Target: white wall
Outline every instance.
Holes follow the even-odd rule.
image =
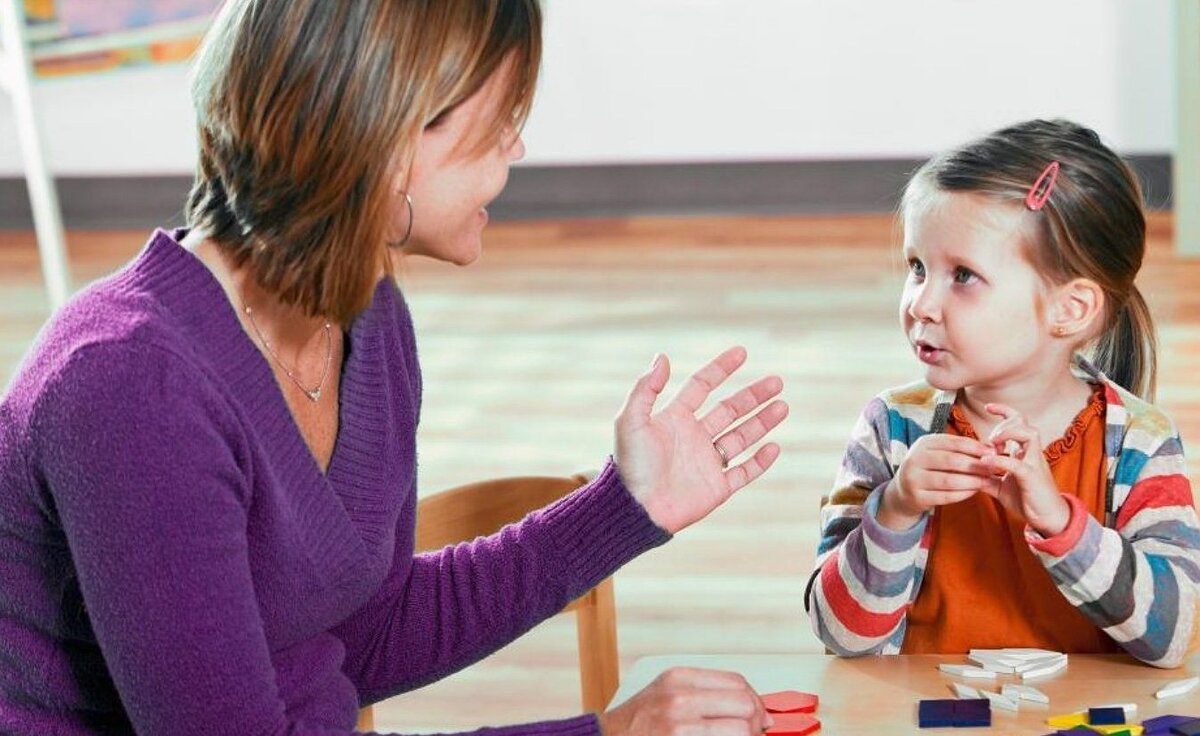
[[[1093,125],[1120,150],[1131,153],[1168,152],[1174,149],[1172,3],[1136,0],[546,0],[545,73],[526,136],[529,163],[767,160],[921,156],[1017,118],[1066,115]],[[189,173],[195,153],[185,67],[177,66],[38,82],[37,97],[53,171],[69,175]],[[0,177],[21,172],[10,105],[0,99]]]

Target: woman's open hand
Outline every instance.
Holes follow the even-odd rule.
[[[654,523],[673,534],[707,515],[739,489],[753,481],[774,463],[780,452],[779,445],[770,442],[758,448],[748,459],[736,464],[730,462],[761,440],[787,416],[788,404],[775,398],[782,391],[783,383],[778,376],[767,376],[728,396],[699,419],[695,414],[713,392],[746,362],[746,349],[734,346],[691,375],[679,391],[661,410],[654,411],[656,400],[666,385],[671,371],[665,354],[656,356],[649,369],[634,386],[615,421],[615,461],[627,488],[646,509]]]

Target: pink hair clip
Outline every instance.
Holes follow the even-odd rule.
[[[1040,211],[1048,200],[1055,185],[1060,166],[1058,161],[1051,161],[1045,168],[1031,187],[1026,197],[1025,202],[1027,208],[1033,211]]]

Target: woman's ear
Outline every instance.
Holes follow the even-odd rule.
[[[1094,281],[1084,278],[1077,278],[1055,288],[1054,307],[1051,313],[1050,330],[1055,337],[1091,338],[1096,332],[1099,324],[1102,320],[1105,308],[1105,295],[1103,289]]]

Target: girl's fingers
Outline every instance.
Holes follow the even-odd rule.
[[[1008,419],[1022,416],[1019,411],[1005,404],[998,403],[987,403],[984,407],[985,411],[1002,417]]]
[[[989,470],[979,461],[982,454],[978,455],[940,450],[927,452],[922,464],[927,471],[936,472],[948,472],[972,474],[985,474]]]
[[[948,505],[960,502],[968,499],[980,492],[985,492],[987,487],[982,487],[978,489],[967,491],[951,491],[941,492],[936,495],[933,500],[935,505]]]
[[[1033,452],[1040,452],[1042,448],[1037,430],[1030,425],[1022,423],[1023,424],[1014,424],[1002,430],[998,427],[991,437],[990,441],[997,454],[1003,454],[1023,458]]]
[[[933,472],[926,474],[918,479],[919,487],[927,490],[940,492],[947,491],[978,491],[985,485],[990,474],[986,475],[957,473]]]
[[[926,452],[939,451],[953,452],[978,457],[989,451],[989,446],[978,440],[962,436],[943,434],[927,435],[921,438],[922,451]]]
[[[1011,475],[1019,482],[1025,479],[1029,469],[1027,464],[1020,459],[1003,455],[996,454],[984,458],[984,462],[990,464],[994,471],[1003,475]]]

